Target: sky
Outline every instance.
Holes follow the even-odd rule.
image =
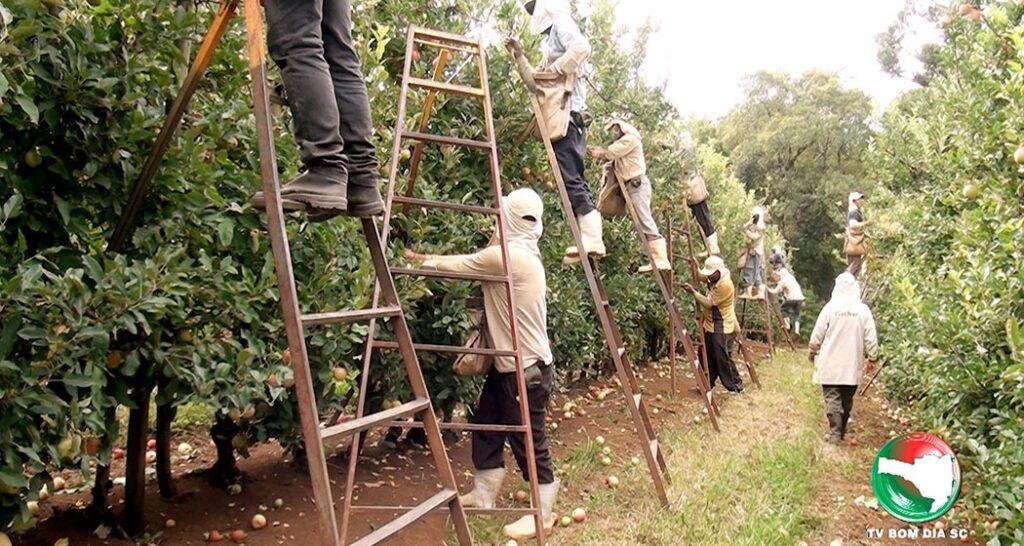
[[[910,81],[890,76],[882,71],[878,62],[876,36],[890,26],[903,6],[903,0],[792,0],[785,2],[766,2],[762,0],[620,0],[617,16],[621,24],[634,29],[650,18],[658,30],[649,43],[646,73],[652,83],[666,82],[667,96],[684,116],[718,118],[744,99],[741,84],[743,77],[761,69],[799,74],[811,68],[820,68],[837,72],[846,86],[860,88],[874,98],[879,108],[883,108],[901,92],[914,87]]]

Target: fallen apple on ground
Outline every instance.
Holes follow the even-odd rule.
[[[613,476],[608,476],[606,479],[606,483],[609,487],[614,488],[618,486],[619,484],[619,480],[616,476],[612,475]]]
[[[231,532],[230,535],[231,540],[237,543],[240,543],[244,541],[246,537],[246,535],[244,531],[240,529],[236,529]]]
[[[205,533],[204,537],[207,542],[221,542],[224,538],[221,532],[217,530],[212,530],[206,533]]]
[[[572,518],[568,516],[563,516],[560,521],[560,523],[562,527],[566,527],[570,526],[573,522]]]
[[[512,494],[512,498],[513,498],[518,502],[526,502],[526,498],[530,496],[525,493],[527,492],[521,489]]]
[[[586,520],[587,516],[586,511],[582,508],[576,508],[572,513],[572,517],[574,521],[578,522],[582,522]]]
[[[262,514],[257,514],[252,517],[251,522],[252,528],[257,530],[262,529],[266,527],[267,523],[266,517]]]

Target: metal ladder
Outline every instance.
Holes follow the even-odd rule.
[[[514,357],[521,425],[508,425],[473,423],[443,423],[438,426],[425,422],[391,421],[389,426],[405,428],[425,426],[433,451],[443,453],[443,447],[434,448],[434,441],[440,442],[439,428],[464,431],[486,431],[524,434],[532,498],[530,508],[463,509],[467,513],[534,515],[538,544],[543,545],[545,541],[527,392],[513,296],[514,289],[506,240],[506,217],[502,202],[502,190],[484,44],[479,40],[411,25],[407,33],[406,51],[394,138],[385,209],[382,245],[387,245],[395,204],[401,205],[403,214],[411,208],[440,209],[491,216],[497,220],[498,240],[502,250],[503,272],[499,275],[445,272],[429,269],[391,268],[390,273],[395,275],[502,284],[508,301],[513,348],[504,350],[455,346],[417,344],[402,348],[402,342],[375,340],[376,320],[370,320],[369,341],[363,355],[357,417],[363,416],[365,409],[373,350],[399,349],[413,354],[417,351]],[[426,144],[461,147],[478,150],[488,155],[489,173],[494,201],[492,207],[424,199],[414,197],[416,180]],[[431,117],[438,94],[478,100],[482,102],[485,139],[479,140],[440,135],[429,132]],[[363,512],[400,511],[408,507],[353,505],[352,501],[360,438],[355,437],[351,447],[342,520],[342,540],[348,534],[351,514]],[[443,80],[446,65],[456,51],[475,58],[479,76],[479,87],[457,84]],[[418,45],[440,50],[431,80],[412,76],[413,48]],[[410,89],[426,90],[427,94],[418,128],[412,132],[404,127]],[[416,143],[410,158],[408,181],[404,195],[399,195],[397,184],[402,146],[409,141]],[[395,288],[388,277],[381,277],[375,289],[373,300],[375,307],[382,296],[390,302]],[[451,506],[460,526],[463,520],[462,509]],[[394,419],[407,414],[389,416]]]
[[[557,161],[543,114],[537,96],[530,92],[531,104],[538,132],[543,143],[561,200],[562,206],[577,248],[581,250],[580,259],[604,334],[630,414],[635,424],[641,445],[656,492],[662,505],[669,506],[666,484],[670,482],[664,452],[653,426],[638,382],[634,374],[621,333],[613,315],[610,301],[598,271],[596,262],[584,253],[580,229],[572,208]],[[702,396],[713,426],[718,430],[713,403],[707,396]],[[696,361],[691,345],[687,358]]]
[[[373,219],[362,219],[361,224],[372,259],[383,306],[378,306],[378,297],[370,309],[309,314],[300,311],[280,195],[267,85],[262,12],[259,2],[245,2],[244,6],[262,185],[266,198],[266,212],[281,306],[295,380],[296,395],[304,443],[323,546],[338,546],[344,543],[338,528],[325,457],[324,442],[337,442],[351,435],[356,442],[359,432],[391,423],[397,417],[421,415],[442,486],[441,490],[420,504],[409,508],[400,516],[353,543],[362,546],[377,544],[391,537],[429,513],[447,506],[451,513],[459,543],[464,546],[473,544],[465,514],[458,500],[457,487],[436,419],[383,249],[383,241]],[[392,409],[372,415],[360,415],[354,420],[324,428],[320,426],[304,335],[305,327],[340,324],[386,318],[392,323],[415,399]],[[214,18],[148,157],[128,203],[111,239],[111,247],[123,245],[161,161],[171,143],[177,127],[238,5],[239,0],[225,0]],[[353,463],[349,469],[349,479],[355,474]],[[349,517],[346,509],[342,519]]]

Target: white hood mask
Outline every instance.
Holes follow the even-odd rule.
[[[854,202],[857,200],[863,198],[863,194],[856,192],[851,192],[848,197],[848,211],[860,210],[860,207]]]
[[[543,200],[534,190],[527,188],[520,188],[509,193],[503,200],[503,207],[507,222],[506,237],[508,245],[516,245],[529,251],[540,259],[540,254],[538,243],[543,231]]]
[[[533,13],[530,22],[530,30],[536,34],[541,34],[552,26],[556,20],[565,15],[571,15],[569,4],[566,0],[537,0],[535,4]]]
[[[764,209],[760,206],[755,206],[752,210],[752,216],[757,216],[758,219],[756,224],[758,228],[762,230],[766,229],[765,216]]]
[[[835,281],[835,286],[832,293],[832,297],[829,303],[849,304],[856,303],[861,303],[861,289],[858,282],[853,275],[848,272],[844,272],[837,277]]]

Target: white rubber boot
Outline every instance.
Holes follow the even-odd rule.
[[[478,470],[474,477],[474,489],[467,494],[459,496],[460,502],[464,508],[468,507],[485,508],[494,508],[496,499],[504,480],[506,469],[502,466],[501,468]]]
[[[762,300],[766,298],[765,293],[765,286],[764,284],[760,284],[758,285],[757,286],[757,291],[753,299]]]
[[[797,335],[801,334],[800,333],[800,321],[798,320],[794,322],[794,333]]]
[[[789,318],[785,317],[783,317],[783,329],[788,331],[789,329],[790,331],[790,323]]]
[[[582,243],[587,253],[591,256],[598,258],[606,257],[606,248],[603,242],[603,227],[602,218],[600,212],[595,209],[585,215],[576,217],[581,234]],[[563,261],[565,264],[570,265],[579,262],[579,251],[575,246],[571,246],[566,249]]]
[[[666,241],[663,237],[658,239],[652,240],[647,242],[656,265],[658,269],[663,271],[671,269],[671,264],[668,259]],[[646,273],[652,271],[651,263],[647,263],[638,268],[638,273]]]
[[[718,232],[706,237],[706,247],[704,251],[697,253],[697,258],[704,259],[711,255],[720,255],[720,250],[718,242]]]
[[[555,523],[555,516],[553,509],[560,487],[560,481],[556,479],[552,484],[539,484],[539,493],[545,532],[550,532]],[[503,530],[507,537],[517,540],[523,540],[533,538],[536,534],[535,515],[526,515],[513,523],[505,526]]]

